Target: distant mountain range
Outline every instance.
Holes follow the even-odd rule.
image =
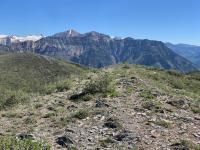
[[[200,67],[200,46],[189,45],[185,44],[176,44],[166,43],[166,47],[167,46],[171,49],[173,50],[180,55],[186,58],[195,64],[199,66],[197,67]]]
[[[36,35],[22,36],[8,35],[0,35],[0,44],[5,45],[10,45],[14,43],[24,42],[27,41],[36,41],[44,37],[43,35]]]
[[[131,63],[139,64],[156,67],[167,69],[176,69],[180,71],[185,72],[191,71],[196,69],[194,64],[183,57],[177,54],[169,48],[162,41],[142,40],[134,39],[129,37],[124,39],[118,38],[112,38],[107,35],[93,31],[88,33],[82,34],[74,30],[69,30],[69,31],[58,33],[52,36],[44,37],[36,41],[32,40],[17,43],[13,43],[7,46],[0,46],[0,50],[3,50],[7,52],[32,52],[40,54],[47,55],[53,57],[67,60],[87,66],[92,67],[96,67],[98,68],[114,64],[126,62]]]

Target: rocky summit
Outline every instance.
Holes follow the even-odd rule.
[[[11,52],[32,52],[66,60],[81,64],[86,66],[99,68],[115,64],[123,63],[125,62],[133,64],[139,64],[161,68],[168,69],[175,69],[184,72],[188,72],[196,69],[196,66],[188,60],[177,54],[165,45],[163,42],[150,40],[139,40],[131,38],[123,38],[125,39],[117,38],[112,38],[107,35],[93,31],[88,33],[82,34],[72,29],[68,31],[55,34],[52,36],[45,37],[39,40],[35,41],[28,41],[17,43],[11,44],[11,46],[0,46],[0,50],[5,50]]]
[[[85,69],[77,65],[79,72],[83,69],[82,73],[74,73],[74,70],[68,69],[68,73],[66,77],[56,81],[52,81],[46,85],[43,91],[37,92],[26,92],[26,90],[11,90],[1,92],[0,103],[0,148],[11,147],[29,149],[55,150],[59,149],[80,150],[168,150],[200,150],[200,85],[199,72],[185,74],[175,71],[170,71],[137,65],[125,64],[121,64],[99,69]],[[63,64],[64,66],[76,69],[76,65],[67,65]],[[23,71],[22,78],[27,77]],[[50,60],[46,63],[56,63]],[[39,72],[37,76],[42,76]],[[0,73],[0,78],[4,75]],[[60,65],[65,62],[59,62]],[[37,85],[43,87],[44,85]]]

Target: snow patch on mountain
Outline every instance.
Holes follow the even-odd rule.
[[[44,37],[46,36],[40,35],[34,35],[22,36],[10,35],[6,35],[2,34],[1,36],[0,34],[0,44],[4,45],[8,45],[13,43],[17,43],[27,41],[34,41],[34,42],[39,40]]]

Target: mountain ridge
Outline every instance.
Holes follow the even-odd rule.
[[[200,46],[191,45],[187,44],[178,44],[166,43],[166,47],[167,46],[173,50],[173,51],[189,60],[195,64],[200,68]]]
[[[126,62],[139,64],[156,67],[167,69],[176,69],[183,72],[187,72],[195,70],[197,68],[191,62],[181,56],[180,56],[167,47],[165,45],[163,42],[144,39],[145,40],[140,40],[128,37],[123,39],[116,38],[112,38],[108,35],[97,32],[94,31],[82,34],[72,29],[65,32],[61,32],[41,39],[35,42],[27,41],[19,43],[15,43],[10,46],[10,51],[25,51],[37,53],[67,60],[87,66],[92,67],[98,68],[108,66],[114,64]]]
[[[31,35],[23,36],[9,35],[0,35],[0,44],[5,45],[10,45],[14,43],[18,43],[28,41],[34,41],[34,42],[41,39],[42,38],[46,37],[42,35]]]

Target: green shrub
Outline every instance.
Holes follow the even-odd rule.
[[[163,71],[165,69],[153,67],[146,67],[146,70],[155,71]]]
[[[153,122],[158,125],[166,128],[170,128],[172,125],[172,123],[168,121],[162,120],[158,121]]]
[[[66,116],[62,117],[60,117],[58,121],[58,124],[64,126],[62,127],[66,127],[66,126],[69,122],[73,120],[73,118]]]
[[[54,92],[63,92],[69,90],[71,85],[71,82],[67,80],[64,80],[66,81],[56,83],[48,84],[50,85],[46,86],[45,91],[45,93],[50,94]]]
[[[131,68],[128,63],[129,62],[124,62],[123,68],[126,69],[130,69]]]
[[[43,104],[39,103],[36,103],[35,106],[36,109],[43,107]]]
[[[162,113],[164,113],[164,109],[162,104],[158,102],[150,101],[145,101],[142,105],[143,108],[153,111],[157,113],[157,112]]]
[[[82,101],[89,101],[94,97],[90,94],[87,94],[83,96],[79,99]]]
[[[179,89],[183,89],[184,88],[184,84],[183,81],[175,78],[171,78],[169,81],[169,82],[173,88]]]
[[[21,118],[21,117],[18,113],[14,112],[5,112],[7,113],[3,113],[2,116],[2,117],[13,118]]]
[[[183,147],[183,150],[185,148],[186,149],[199,150],[200,150],[200,145],[198,145],[192,142],[193,141],[185,140],[180,140],[180,141],[175,143],[176,146],[177,144]],[[173,143],[173,145],[174,145],[174,144]]]
[[[95,80],[90,80],[90,81],[86,86],[83,91],[83,93],[90,94],[102,93],[103,94],[111,92],[113,88],[111,86],[111,78],[109,76],[105,75],[104,75],[102,76],[101,76]]]
[[[26,124],[33,124],[37,123],[36,119],[33,117],[29,117],[25,119],[24,122]]]
[[[89,114],[88,110],[82,109],[80,110],[79,110],[76,112],[75,113],[73,116],[75,118],[80,119],[84,119],[89,116]]]
[[[154,99],[155,99],[155,95],[152,94],[151,91],[147,90],[142,91],[139,95],[139,96],[144,98],[147,99],[151,99],[149,100]]]
[[[13,91],[3,90],[5,91],[0,91],[0,111],[1,109],[5,109],[11,107],[12,107],[20,103],[23,103],[29,99],[28,95],[25,93],[21,91]]]
[[[70,97],[70,100],[77,101],[81,100],[83,101],[87,101],[93,98],[92,95],[97,94],[103,94],[101,95],[105,96],[109,95],[113,97],[116,96],[117,96],[118,93],[117,93],[113,87],[114,87],[111,83],[112,79],[107,75],[103,75],[95,79],[90,79],[90,80],[83,89],[83,91],[81,93],[75,94]]]
[[[200,81],[200,71],[195,71],[188,73],[189,77],[189,79],[193,79],[199,81]]]
[[[66,81],[58,83],[57,82],[56,89],[58,92],[62,92],[66,90],[69,90],[71,85],[71,82],[69,80],[65,80]]]
[[[0,149],[5,150],[12,150],[10,149],[15,150],[50,150],[50,146],[47,143],[39,141],[34,141],[30,139],[22,140],[20,140],[14,137],[5,136],[1,136],[3,137],[0,137]]]
[[[56,116],[56,114],[54,112],[50,112],[46,114],[45,113],[44,118],[50,118]]]
[[[111,144],[114,144],[116,142],[114,140],[110,138],[106,138],[106,139],[100,141],[100,143],[102,147],[106,147]]]
[[[192,113],[200,113],[200,108],[198,107],[193,107],[190,109],[194,112]]]
[[[74,146],[72,146],[67,149],[69,150],[79,150]]]
[[[184,75],[184,74],[175,70],[168,70],[167,73],[172,76],[179,77],[183,77]]]
[[[75,101],[73,102],[86,101],[90,101],[93,97],[91,94],[87,93],[78,93],[80,94],[75,94],[71,96],[70,95],[70,100]]]
[[[114,89],[112,90],[108,93],[110,96],[111,97],[118,97],[119,96],[119,92]]]
[[[150,78],[154,80],[159,81],[160,80],[160,76],[157,74],[150,74],[149,73],[148,78]]]

